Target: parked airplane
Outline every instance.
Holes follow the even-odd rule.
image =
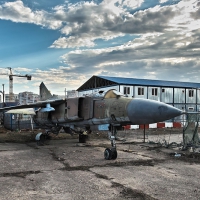
[[[34,108],[35,115],[33,115],[33,120],[39,127],[47,129],[52,132],[58,134],[62,127],[66,132],[71,134],[74,132],[79,133],[79,141],[84,142],[86,135],[93,130],[98,130],[101,125],[109,124],[110,137],[111,143],[111,148],[106,148],[104,154],[105,159],[117,159],[117,153],[115,140],[116,138],[116,131],[122,129],[123,126],[132,125],[149,124],[167,120],[173,118],[182,114],[182,111],[174,107],[158,101],[136,98],[129,98],[115,90],[110,90],[101,94],[100,93],[81,97],[62,99],[58,99],[49,92],[43,82],[40,86],[40,96],[43,101],[26,105],[22,105],[0,109],[0,111],[9,110],[14,109],[14,114],[18,110],[20,114],[25,107],[30,113],[30,108]]]

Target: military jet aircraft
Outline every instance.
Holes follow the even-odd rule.
[[[35,114],[33,118],[34,121],[39,127],[47,129],[52,132],[58,134],[62,127],[66,133],[70,133],[75,132],[79,134],[79,141],[84,142],[86,135],[93,130],[98,130],[100,125],[109,124],[110,137],[111,143],[111,148],[106,148],[104,154],[104,158],[108,160],[117,158],[117,152],[115,140],[116,138],[116,131],[121,129],[127,125],[132,125],[149,124],[167,120],[183,114],[182,111],[174,107],[158,101],[136,98],[129,98],[115,90],[110,90],[103,93],[99,93],[82,97],[59,99],[55,96],[53,97],[44,84],[45,83],[41,83],[40,88],[40,93],[42,101],[26,105],[22,105],[0,109],[0,111],[14,109],[16,114],[19,108],[19,113],[22,113],[22,109],[26,108],[34,108]]]

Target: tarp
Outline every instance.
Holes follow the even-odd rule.
[[[35,115],[36,114],[33,108],[26,108],[22,109],[12,109],[6,112],[6,113],[17,114],[22,114],[31,115]]]

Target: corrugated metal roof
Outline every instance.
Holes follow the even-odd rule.
[[[173,81],[156,80],[146,79],[127,78],[121,77],[117,77],[101,76],[97,76],[97,77],[114,82],[118,84],[129,85],[149,86],[155,86],[160,87],[158,86],[165,87],[169,87],[186,88],[200,88],[200,83],[187,82]]]

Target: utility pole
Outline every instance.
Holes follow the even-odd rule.
[[[64,93],[65,91],[65,100],[66,98],[66,92],[67,94],[66,87]]]
[[[3,108],[4,106],[4,100],[5,96],[4,98],[5,94],[4,89],[4,84],[2,84],[3,88],[3,91],[0,91],[1,94],[2,92],[3,100]]]
[[[9,78],[9,101],[12,102],[14,101],[13,85],[13,79],[12,68],[8,67],[9,71],[10,71]]]
[[[4,104],[5,100],[4,101],[5,96],[4,85],[5,84],[2,84],[3,88],[3,106],[4,108]]]

